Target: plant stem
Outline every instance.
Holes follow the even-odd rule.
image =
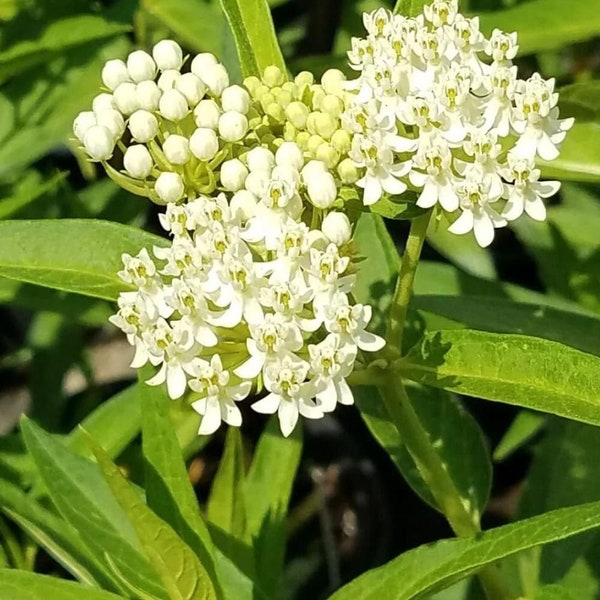
[[[469,537],[475,535],[481,531],[479,523],[472,518],[436,450],[433,446],[414,409],[400,378],[390,376],[387,382],[379,387],[386,408],[417,467],[421,476],[431,492],[438,506],[445,516],[457,537]],[[497,565],[489,565],[477,573],[488,600],[507,600],[513,597],[507,589]]]
[[[388,343],[393,347],[397,348],[401,353],[403,332],[410,300],[412,293],[415,275],[428,226],[433,213],[433,209],[423,215],[416,218],[412,221],[404,253],[402,259],[400,271],[395,290],[391,311],[387,337]]]

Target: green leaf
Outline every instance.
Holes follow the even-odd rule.
[[[491,486],[491,466],[485,441],[477,423],[465,409],[456,397],[439,390],[409,384],[406,390],[420,421],[437,451],[474,522],[478,522],[488,500]],[[437,509],[437,505],[387,413],[382,400],[376,388],[359,387],[352,390],[362,417],[374,437],[386,450],[397,467],[415,492],[425,501]]]
[[[495,27],[507,32],[518,31],[519,55],[564,48],[565,45],[571,44],[595,37],[600,29],[600,13],[593,2],[578,2],[569,4],[559,0],[531,0],[508,9],[490,13],[484,13],[480,15],[481,31],[488,36]]]
[[[56,220],[8,221],[0,222],[0,276],[57,289],[115,301],[120,292],[127,289],[116,273],[122,269],[121,254],[126,253],[137,254],[142,247],[151,249],[154,245],[163,246],[168,244],[167,240],[132,227],[106,221],[67,219]]]
[[[268,597],[276,597],[284,564],[286,538],[285,525],[288,506],[295,476],[300,460],[302,449],[302,439],[301,428],[296,428],[290,437],[285,438],[280,434],[278,419],[272,418],[260,438],[247,476],[244,495],[246,511],[245,538],[253,543],[256,565],[256,573],[259,584]]]
[[[142,437],[145,466],[145,487],[148,506],[161,518],[166,521],[195,553],[215,584],[214,548],[207,526],[200,512],[198,501],[194,493],[170,416],[170,401],[163,386],[151,387],[142,382],[148,378],[148,368],[139,372],[140,381],[137,387],[141,399],[142,417]]]
[[[5,219],[13,215],[42,197],[49,192],[55,190],[61,182],[66,179],[67,173],[63,172],[57,174],[46,181],[22,190],[18,190],[16,194],[0,200],[0,219]]]
[[[535,596],[535,600],[576,600],[576,598],[570,594],[569,590],[562,586],[558,585],[551,585],[542,587]]]
[[[463,324],[467,327],[480,330],[502,333],[514,333],[543,338],[571,346],[585,352],[592,353],[600,356],[600,318],[552,308],[543,305],[519,303],[506,299],[465,296],[443,296],[430,295],[414,297],[412,307],[446,317]]]
[[[90,438],[91,445],[104,477],[117,501],[125,512],[139,539],[149,560],[160,575],[164,585],[168,592],[170,600],[216,600],[217,594],[210,577],[190,547],[181,540],[169,525],[157,516],[142,500],[138,493],[125,478],[118,468],[100,446]]]
[[[576,181],[596,183],[600,181],[600,146],[597,142],[600,131],[600,123],[592,122],[576,122],[568,133],[560,148],[560,154],[558,158],[549,162],[538,160],[537,162],[542,171],[542,179],[559,179],[563,181]],[[600,11],[595,12],[600,16]],[[522,6],[531,4],[527,3]]]
[[[3,481],[0,487],[0,509],[20,527],[38,544],[42,547],[60,564],[80,582],[96,587],[111,588],[118,591],[119,587],[111,576],[106,567],[83,543],[76,530],[42,506],[21,490],[7,481]]]
[[[600,359],[556,342],[533,337],[497,334],[467,330],[429,332],[401,363],[402,375],[417,382],[480,398],[508,403],[593,424],[600,424]]]
[[[70,449],[81,456],[92,457],[93,455],[89,447],[88,434],[97,439],[102,439],[105,450],[114,460],[135,438],[139,433],[141,425],[140,405],[138,393],[138,386],[132,385],[102,403],[75,428],[70,433],[65,440]]]
[[[245,477],[244,470],[242,440],[239,429],[235,427],[229,427],[227,433],[224,453],[219,464],[218,470],[213,482],[207,506],[207,514],[210,521],[224,531],[239,539],[243,539],[246,525],[246,514],[244,498],[244,483]]]
[[[29,420],[23,419],[21,425],[25,441],[53,501],[59,511],[68,523],[77,531],[88,548],[106,563],[123,583],[161,599],[166,599],[167,595],[158,580],[154,571],[140,551],[139,542],[124,512],[113,497],[96,464],[69,451],[63,444]]]
[[[286,66],[277,39],[270,11],[266,0],[221,0],[221,5],[233,33],[243,76],[261,76],[265,68],[272,65],[278,67],[283,73],[285,78]]]
[[[414,17],[420,14],[423,10],[423,6],[430,3],[429,0],[397,0],[396,4],[394,8],[394,13],[409,17]]]
[[[600,116],[600,81],[596,80],[589,80],[591,81],[580,82],[559,88],[560,93],[559,104],[562,117],[566,117],[571,116],[577,119],[586,121],[597,120]]]
[[[51,576],[42,575],[13,569],[0,569],[0,597],[13,600],[46,600],[50,599],[61,600],[122,600],[126,597],[99,590],[89,588],[80,584],[64,580]]]
[[[499,462],[503,461],[515,451],[526,443],[541,430],[546,422],[546,417],[542,414],[527,410],[521,410],[517,415],[494,450],[493,459]]]
[[[113,23],[98,15],[76,15],[78,16],[67,17],[48,24],[43,30],[42,35],[29,40],[24,40],[16,44],[0,53],[0,82],[4,82],[11,76],[35,65],[45,62],[56,53],[71,51],[75,48],[93,40],[101,40],[128,31],[129,27],[117,22]]]
[[[191,50],[198,52],[210,52],[218,56],[223,52],[223,33],[226,25],[223,13],[218,3],[201,0],[143,0],[143,10],[157,19],[172,31],[178,40]]]
[[[329,600],[347,600],[351,599],[372,600],[388,597],[391,589],[395,600],[409,600],[423,594],[437,592],[478,571],[481,567],[536,546],[564,539],[568,537],[600,526],[600,501],[570,508],[555,510],[543,515],[487,531],[471,538],[444,540],[408,551],[385,565],[367,572],[333,594]]]

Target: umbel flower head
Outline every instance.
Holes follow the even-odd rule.
[[[242,417],[237,404],[252,395],[254,411],[278,414],[283,435],[289,435],[300,417],[319,418],[340,404],[352,404],[353,398],[347,379],[357,365],[384,346],[384,340],[368,331],[372,307],[355,303],[352,294],[356,273],[351,222],[344,200],[358,190],[365,205],[412,190],[418,207],[437,210],[451,220],[450,231],[460,234],[473,230],[479,245],[489,245],[496,229],[525,212],[536,220],[545,218],[543,199],[558,191],[558,182],[542,182],[534,158],[552,159],[573,120],[559,120],[553,83],[536,76],[521,82],[511,61],[517,52],[516,35],[495,31],[487,41],[478,30],[478,20],[461,17],[454,1],[436,0],[417,18],[406,18],[382,9],[364,15],[367,37],[353,39],[348,60],[359,76],[348,82],[340,71],[328,70],[318,84],[307,71],[290,80],[276,67],[267,67],[261,77],[247,77],[242,85],[232,84],[226,70],[211,53],[187,59],[175,41],[163,40],[149,54],[138,49],[125,60],[108,60],[102,72],[104,89],[75,121],[73,131],[91,160],[100,162],[112,178],[125,189],[166,207],[159,221],[172,240],[169,246],[141,250],[137,256],[124,255],[120,277],[131,289],[119,296],[119,311],[110,320],[122,329],[135,349],[132,366],[154,365],[156,373],[147,384],[164,385],[173,400],[190,393],[193,408],[202,415],[200,433],[212,433],[223,422],[239,427]]]

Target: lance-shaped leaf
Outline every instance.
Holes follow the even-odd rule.
[[[171,600],[216,600],[217,594],[209,575],[192,550],[173,530],[170,526],[157,516],[143,501],[140,495],[125,478],[103,449],[90,438],[90,443],[103,475],[115,498],[126,514],[149,560],[159,574]]]
[[[106,221],[70,219],[50,220],[24,220],[0,222],[0,276],[57,289],[115,301],[120,292],[128,288],[118,277],[117,272],[122,269],[122,253],[136,254],[144,247],[150,249],[155,245],[162,246],[169,245],[167,240],[145,232],[137,228]]]
[[[265,68],[272,65],[277,66],[286,75],[286,66],[277,39],[269,7],[266,0],[221,0],[221,4],[233,33],[243,76],[261,76]]]
[[[449,330],[428,333],[401,363],[401,375],[415,381],[468,395],[525,407],[596,425],[600,424],[600,358],[559,343],[539,338],[517,335],[507,335],[468,330]]]
[[[494,529],[469,538],[445,540],[408,551],[385,565],[367,572],[342,588],[331,596],[330,600],[375,600],[392,597],[396,600],[408,600],[439,591],[476,572],[483,567],[524,550],[563,539],[600,526],[600,501],[569,508],[552,511],[543,515]]]

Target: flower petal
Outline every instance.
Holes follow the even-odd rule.
[[[295,401],[283,400],[279,403],[278,414],[281,432],[287,438],[292,432],[297,423],[299,414],[297,405]]]

